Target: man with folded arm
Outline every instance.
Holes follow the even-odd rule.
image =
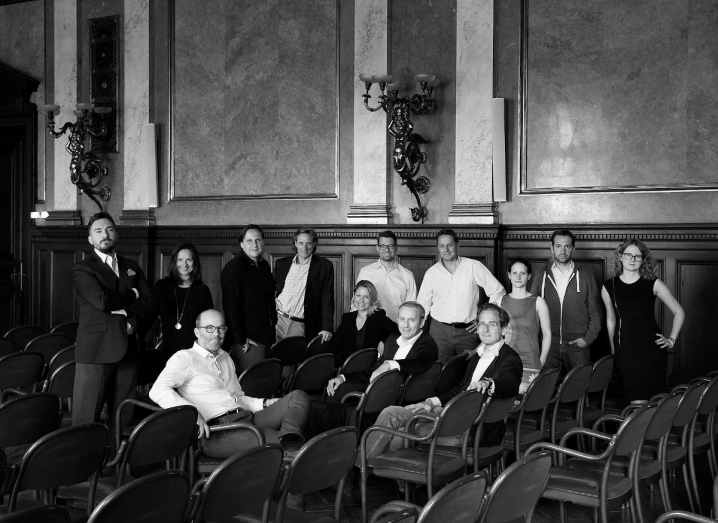
[[[386,339],[382,361],[378,362],[372,367],[364,370],[338,376],[327,383],[328,403],[339,403],[345,394],[354,391],[364,392],[370,382],[385,372],[396,369],[402,373],[405,378],[412,374],[424,373],[438,358],[438,348],[432,337],[427,333],[422,331],[425,319],[425,312],[423,307],[415,301],[409,301],[400,305],[397,318],[400,335],[392,334]]]
[[[493,303],[487,303],[479,307],[477,329],[481,342],[470,360],[460,384],[437,397],[428,398],[423,402],[405,407],[391,406],[381,412],[375,425],[381,425],[401,430],[415,413],[426,411],[439,414],[444,405],[455,396],[464,391],[476,389],[495,397],[512,397],[517,395],[522,376],[523,369],[520,357],[511,347],[504,343],[503,338],[509,319],[508,312]],[[404,447],[404,438],[376,430],[368,436],[366,444],[367,460],[377,456],[389,449],[394,450]],[[481,445],[500,445],[505,431],[505,423],[484,424]],[[441,445],[461,446],[461,436],[440,438]],[[416,424],[416,434],[425,435],[429,433],[433,424],[424,422]]]
[[[295,452],[304,441],[303,430],[308,412],[309,398],[303,391],[293,391],[281,399],[255,398],[245,395],[238,381],[233,360],[221,348],[227,328],[224,324],[224,316],[218,311],[210,309],[204,312],[197,318],[195,332],[197,340],[192,348],[179,351],[172,356],[150,391],[150,398],[164,408],[168,408],[180,405],[194,405],[199,411],[198,422],[201,439],[200,444],[207,457],[225,458],[257,444],[256,439],[249,431],[242,429],[221,431],[210,434],[210,426],[228,424],[239,421],[253,424],[259,428],[268,443],[277,442],[281,443],[286,452]]]

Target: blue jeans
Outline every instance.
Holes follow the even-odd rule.
[[[552,343],[548,356],[542,370],[547,370],[555,368],[561,369],[563,367],[562,373],[567,372],[575,367],[590,363],[590,345],[583,348],[576,345],[572,345],[556,343]]]

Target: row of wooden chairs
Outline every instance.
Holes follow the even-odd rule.
[[[44,329],[36,325],[27,325],[15,327],[6,332],[0,340],[0,356],[25,349],[28,343],[41,336],[48,334],[59,334],[64,335],[67,342],[66,346],[74,344],[79,326],[79,322],[70,322],[56,325],[48,332]]]

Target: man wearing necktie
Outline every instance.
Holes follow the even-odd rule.
[[[119,256],[114,252],[118,237],[113,218],[108,213],[100,212],[91,217],[88,224],[88,241],[94,247],[91,253],[73,266],[72,277],[79,307],[79,325],[76,342],[76,372],[74,385],[72,418],[73,424],[82,424],[99,420],[103,404],[107,402],[111,425],[115,420],[115,414],[122,400],[134,397],[137,379],[137,351],[144,334],[139,315],[152,312],[152,295],[142,269],[132,260]],[[126,409],[127,417],[131,416],[131,409]]]
[[[460,383],[455,387],[435,397],[429,398],[422,402],[404,407],[392,406],[383,410],[378,417],[376,424],[390,427],[398,430],[402,429],[414,414],[421,411],[437,412],[451,399],[463,391],[476,389],[498,397],[512,397],[517,395],[521,383],[523,368],[521,358],[511,347],[504,343],[503,338],[509,319],[508,313],[496,304],[486,303],[478,309],[478,333],[482,343],[473,351],[465,373]],[[404,445],[404,438],[376,430],[367,437],[367,459],[378,456],[388,449],[395,450]],[[505,431],[505,423],[484,424],[481,445],[500,445]],[[416,434],[429,433],[432,423],[417,423]],[[445,438],[450,441],[440,442],[445,445],[461,445],[462,438]]]

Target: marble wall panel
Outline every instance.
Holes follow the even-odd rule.
[[[531,1],[528,12],[527,94],[527,120],[526,189],[549,191],[553,189],[663,187],[684,184],[715,184],[715,152],[718,148],[718,118],[709,94],[715,87],[715,60],[718,36],[714,29],[718,11],[718,4],[701,0],[672,1],[640,0],[629,2],[614,0],[599,3],[562,0]]]
[[[421,92],[412,77],[418,73],[431,73],[441,80],[441,85],[434,90],[436,105],[435,111],[425,116],[412,116],[415,131],[430,142],[420,146],[428,155],[428,160],[421,168],[420,175],[426,175],[431,181],[431,188],[422,198],[422,204],[430,209],[426,223],[447,223],[454,197],[455,162],[456,72],[456,0],[438,2],[430,0],[393,0],[390,4],[390,73],[414,88],[405,94]],[[409,209],[416,206],[409,191],[401,183],[401,179],[388,164],[392,190],[392,209],[395,223],[413,223]]]
[[[174,161],[173,199],[196,199],[337,196],[337,130],[338,71],[337,52],[337,2],[325,0],[299,3],[287,0],[257,0],[241,2],[222,0],[200,3],[180,0],[175,5],[173,141]]]

